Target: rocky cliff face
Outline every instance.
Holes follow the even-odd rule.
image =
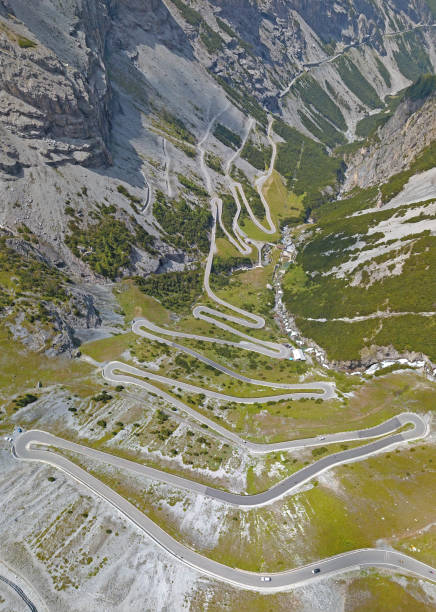
[[[375,185],[386,183],[390,177],[409,168],[411,164],[426,147],[436,140],[436,96],[432,95],[428,98],[414,101],[407,99],[400,104],[393,115],[359,151],[348,159],[348,165],[347,176],[343,186],[343,191],[349,191],[355,187],[365,188]]]
[[[97,166],[110,163],[111,159],[108,147],[110,127],[110,90],[103,58],[108,19],[107,10],[103,2],[94,3],[93,11],[89,11],[89,3],[77,4],[71,7],[68,34],[68,46],[65,46],[67,33],[62,30],[62,37],[57,36],[58,23],[46,28],[48,15],[38,14],[39,8],[24,3],[5,0],[2,5],[7,9],[9,18],[0,23],[0,100],[1,104],[0,121],[8,147],[2,166],[4,172],[10,169],[12,174],[17,174],[22,166],[32,165],[31,155],[26,149],[38,152],[42,163],[58,166],[67,163]],[[15,159],[13,164],[8,163],[8,158]],[[64,19],[63,27],[67,26],[68,20]]]

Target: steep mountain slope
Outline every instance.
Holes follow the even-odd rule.
[[[360,150],[347,158],[347,176],[342,188],[345,193],[355,187],[364,188],[385,183],[394,175],[409,169],[417,157],[427,157],[427,164],[422,164],[420,170],[430,169],[434,164],[434,155],[430,146],[436,139],[436,105],[435,101],[436,79],[435,75],[425,75],[418,80],[415,85],[406,90],[402,96],[393,97],[390,104],[397,108],[394,112],[386,110],[378,115],[373,115],[360,124],[361,128],[365,129],[365,121],[371,134]],[[394,194],[390,191],[382,194],[384,202]]]
[[[302,198],[298,218],[328,201],[338,192],[345,168],[341,151],[331,151],[351,139],[358,121],[377,108],[384,109],[384,97],[404,87],[423,72],[432,70],[435,57],[433,16],[426,2],[401,3],[388,1],[333,4],[268,1],[247,3],[169,0],[119,2],[114,0],[50,0],[30,6],[22,0],[1,0],[0,21],[2,75],[0,128],[2,135],[0,224],[12,234],[25,224],[49,265],[61,266],[76,279],[109,278],[183,268],[200,261],[207,248],[209,202],[198,167],[198,145],[214,115],[234,137],[214,129],[206,158],[214,170],[213,188],[222,193],[229,189],[221,171],[234,143],[246,136],[249,117],[254,117],[258,127],[249,136],[238,167],[248,186],[268,159],[267,112],[276,114],[275,131],[282,138],[276,165],[290,191]],[[310,172],[314,162],[320,169],[316,182]],[[184,211],[183,228],[174,221]]]
[[[358,151],[348,156],[346,179],[343,186],[343,199],[316,211],[317,225],[315,230],[307,229],[299,238],[299,253],[296,263],[285,276],[285,299],[291,312],[297,315],[297,322],[306,335],[316,339],[332,360],[353,367],[368,366],[384,358],[431,359],[434,364],[436,353],[434,327],[436,300],[433,283],[436,244],[435,139],[436,119],[435,76],[426,75],[391,102],[397,107],[394,112],[371,117],[372,133]]]
[[[39,610],[89,612],[234,610],[316,612],[434,609],[435,582],[406,575],[405,568],[361,568],[326,577],[323,558],[362,548],[386,548],[436,567],[434,403],[436,369],[435,220],[435,0],[0,0],[0,539],[0,608],[18,609],[3,575],[20,585]],[[54,447],[136,507],[150,521],[202,558],[256,573],[259,588],[277,586],[264,575],[312,563],[305,583],[288,592],[258,593],[224,583],[185,564],[189,557],[163,550],[109,501],[48,464],[19,460],[12,449],[21,428],[43,430],[92,450],[89,455]],[[246,510],[226,503],[227,492],[255,496],[295,475],[361,451],[361,429],[376,427],[377,434],[411,421],[396,420],[405,411],[416,413],[423,437],[413,441],[414,430],[399,427],[393,437],[379,437],[364,459],[317,472],[301,487],[266,506]],[[223,490],[213,498],[203,496],[203,485]],[[135,462],[135,470],[121,468],[114,458]],[[162,482],[151,477],[148,468],[163,470]],[[189,479],[188,490],[172,477]],[[259,443],[266,454],[252,454]]]

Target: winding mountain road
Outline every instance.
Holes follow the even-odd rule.
[[[283,383],[267,381],[262,379],[255,379],[236,372],[222,365],[190,348],[147,331],[144,328],[160,334],[169,335],[175,337],[193,339],[199,341],[234,346],[232,347],[247,349],[247,342],[234,342],[203,336],[174,331],[159,327],[146,319],[141,318],[134,321],[132,325],[132,331],[136,334],[150,340],[158,342],[184,352],[194,357],[198,360],[238,380],[259,386],[263,386],[276,389],[291,389],[296,391],[309,389],[318,390],[322,392],[321,394],[311,395],[316,399],[320,398],[325,399],[330,399],[335,397],[334,384],[330,382],[295,383]],[[278,355],[269,349],[262,346],[255,346],[256,351],[268,356],[276,357]],[[174,384],[178,384],[176,380]],[[212,319],[211,322],[215,323]]]
[[[58,448],[77,453],[115,467],[128,470],[149,478],[204,495],[240,508],[252,508],[268,505],[295,491],[307,482],[333,467],[366,458],[376,453],[384,451],[404,442],[420,439],[428,434],[428,424],[416,414],[403,413],[375,427],[371,428],[279,443],[261,444],[246,441],[237,436],[232,440],[245,449],[255,454],[263,454],[280,451],[300,449],[342,442],[357,441],[385,436],[383,438],[355,448],[328,455],[301,469],[264,492],[253,495],[236,494],[211,487],[107,453],[71,442],[40,430],[30,430],[19,435],[14,442],[14,454],[21,459],[42,460],[62,469],[57,463],[58,455],[39,448],[40,446]],[[406,425],[413,425],[412,429],[408,429],[400,433],[391,434]]]
[[[40,447],[54,447],[78,453],[130,471],[199,493],[242,508],[264,505],[279,498],[333,465],[358,459],[352,452],[360,451],[360,457],[380,451],[384,440],[328,457],[312,464],[313,472],[310,476],[304,468],[267,492],[252,496],[242,496],[221,491],[120,458],[61,439],[42,431],[34,430],[20,434],[14,441],[13,454],[22,460],[39,461],[56,467],[107,501],[116,508],[164,549],[185,564],[207,575],[243,588],[266,592],[281,591],[328,576],[369,566],[384,567],[411,573],[421,578],[435,581],[435,569],[411,557],[390,549],[362,549],[351,551],[280,573],[258,574],[223,565],[190,549],[177,541],[128,501],[98,479],[65,457]],[[342,434],[346,436],[357,435],[358,439],[382,434],[385,426],[390,432],[407,423],[413,424],[413,430],[391,436],[385,448],[426,434],[428,425],[417,415],[403,414],[375,428]],[[310,440],[297,441],[303,445],[310,445]],[[330,459],[332,462],[329,466],[322,462]],[[285,484],[285,492],[279,488]],[[295,482],[289,482],[294,476]],[[270,494],[271,500],[265,499]]]
[[[182,351],[226,374],[246,383],[278,389],[287,389],[295,392],[265,397],[245,398],[237,397],[202,388],[195,385],[166,377],[119,362],[111,362],[104,367],[103,374],[106,379],[114,383],[134,384],[156,393],[168,401],[169,397],[174,405],[174,400],[160,389],[143,380],[144,378],[216,399],[241,403],[258,403],[302,398],[329,399],[335,396],[333,383],[324,382],[303,383],[299,384],[267,382],[241,375],[187,347],[161,337],[157,334],[223,344],[228,344],[241,349],[253,351],[272,358],[288,359],[292,351],[286,345],[259,339],[244,333],[228,323],[261,330],[265,325],[265,320],[259,315],[254,314],[227,302],[216,295],[210,286],[210,276],[216,249],[216,231],[218,215],[218,198],[213,192],[212,181],[205,164],[205,144],[217,119],[225,112],[226,108],[217,114],[209,121],[206,132],[198,145],[201,165],[207,188],[211,195],[211,204],[213,216],[213,223],[210,248],[205,267],[203,286],[207,296],[220,306],[236,314],[225,313],[207,306],[196,306],[193,311],[193,316],[243,339],[239,342],[234,342],[192,334],[173,331],[160,327],[145,319],[140,319],[133,322],[132,331],[151,341],[156,341]],[[258,191],[262,194],[263,182],[269,178],[273,170],[276,150],[271,134],[272,123],[270,120],[268,131],[273,150],[270,169],[258,186]],[[275,232],[268,205],[264,198],[266,215],[271,231]],[[228,173],[238,151],[229,160],[226,167]],[[177,401],[177,405],[187,411],[187,406]],[[248,138],[250,126],[245,137]]]
[[[316,68],[326,64],[332,63],[351,49],[360,47],[368,44],[374,40],[378,40],[379,34],[372,36],[367,34],[362,41],[350,43],[344,46],[344,48],[333,56],[327,57],[316,62],[302,63],[301,68],[285,88],[278,93],[277,97],[280,99],[287,95],[294,84],[303,74],[307,73]],[[436,27],[435,23],[424,24],[420,23],[412,27],[382,34],[381,38],[391,38],[420,29],[431,28]]]
[[[167,393],[158,387],[136,377],[131,377],[128,375],[129,369],[133,369],[133,374],[144,373],[131,366],[127,366],[119,362],[112,362],[104,367],[103,372],[103,376],[108,380],[117,384],[133,384],[141,387],[157,395],[167,402],[189,415],[195,420],[211,429],[227,440],[229,440],[241,447],[250,445],[248,442],[241,440],[239,436],[225,427],[216,423],[198,411],[192,408],[174,396]],[[246,398],[235,398],[231,401],[237,401],[245,403]],[[126,373],[115,374],[118,367],[122,373],[124,369]],[[250,403],[254,403],[254,398],[250,398]],[[253,451],[257,447],[251,447]],[[266,400],[262,397],[262,402]],[[200,390],[204,393],[204,389]]]
[[[196,306],[194,316],[240,338],[239,343],[164,329],[144,319],[134,321],[132,330],[146,339],[160,342],[186,353],[224,373],[246,383],[294,392],[266,397],[237,397],[213,391],[153,373],[119,362],[110,362],[103,367],[103,376],[112,383],[137,385],[158,395],[208,427],[211,431],[250,453],[259,454],[325,445],[341,442],[373,440],[361,446],[328,455],[301,469],[264,492],[254,495],[242,495],[206,486],[200,483],[59,438],[43,431],[33,430],[19,434],[13,441],[12,452],[17,459],[46,463],[60,470],[108,502],[170,554],[185,564],[209,576],[243,588],[266,592],[281,591],[328,576],[368,566],[384,567],[410,573],[418,577],[435,581],[435,571],[432,567],[404,554],[388,549],[361,549],[347,552],[283,572],[262,575],[223,565],[181,544],[126,499],[81,467],[50,448],[74,452],[93,460],[205,496],[241,509],[255,508],[270,504],[295,491],[305,483],[335,466],[360,460],[408,441],[419,439],[428,434],[428,425],[421,416],[410,413],[403,413],[375,427],[366,429],[269,444],[264,444],[248,441],[193,409],[152,383],[157,382],[221,400],[243,403],[258,403],[306,397],[329,399],[335,396],[334,384],[327,382],[316,382],[300,384],[265,382],[239,374],[189,348],[161,336],[168,336],[227,344],[274,358],[283,359],[289,357],[290,349],[283,344],[261,340],[245,334],[230,324],[261,330],[266,325],[263,318],[229,303],[217,296],[210,287],[209,279],[216,247],[216,228],[218,222],[229,237],[222,222],[222,202],[213,191],[212,182],[204,162],[204,145],[216,120],[224,111],[220,111],[209,123],[205,135],[198,145],[202,170],[207,175],[206,184],[211,197],[213,224],[210,250],[207,258],[203,283],[205,292],[216,304],[233,313],[225,313],[208,306]],[[239,227],[237,221],[241,209],[240,196],[251,218],[254,217],[240,184],[233,182],[232,192],[240,192],[236,196],[237,210],[233,223],[236,239],[229,240],[242,252],[253,245],[261,252],[261,243],[251,242]],[[271,167],[266,175],[257,180],[257,187],[264,204],[268,229],[256,223],[265,233],[275,233],[275,228],[267,203],[262,194],[263,185],[273,170],[276,151],[269,123],[268,134],[273,149]],[[226,167],[226,175],[230,181],[229,171],[241,148],[230,159]],[[407,425],[413,426],[403,431],[397,431]],[[243,141],[247,140],[252,122]]]

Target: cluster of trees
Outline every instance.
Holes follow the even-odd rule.
[[[171,238],[174,245],[179,247],[191,249],[195,247],[202,252],[206,252],[209,247],[209,238],[208,234],[212,223],[212,217],[209,210],[201,206],[189,205],[184,198],[167,204],[164,194],[158,191],[153,208],[153,214],[160,225]]]
[[[224,172],[222,166],[221,160],[218,156],[208,152],[207,154],[206,152],[205,160],[208,167],[209,167],[216,172],[220,174],[224,174]]]
[[[413,101],[424,99],[428,97],[436,91],[436,74],[427,73],[420,76],[417,81],[407,88],[405,95]]]
[[[333,148],[337,145],[346,145],[347,141],[344,135],[339,131],[327,120],[321,115],[313,111],[310,117],[304,112],[297,110],[298,114],[304,126],[317,138],[331,148]]]
[[[393,53],[399,69],[405,77],[412,81],[416,79],[422,74],[432,72],[433,68],[432,63],[426,51],[426,41],[422,32],[416,30],[405,33],[397,39],[398,50]]]
[[[181,174],[178,174],[178,178],[179,182],[191,192],[200,197],[207,198],[209,194],[204,188],[191,178],[185,176]]]
[[[252,265],[251,259],[249,257],[239,256],[232,256],[224,258],[219,256],[215,256],[213,261],[212,268],[212,273],[217,274],[230,274],[234,269],[238,267],[245,266],[251,267]]]
[[[325,195],[328,187],[330,192],[334,191],[338,183],[343,177],[345,170],[345,164],[342,158],[329,155],[325,147],[302,134],[282,121],[277,119],[274,123],[274,131],[286,141],[278,145],[278,153],[275,168],[287,181],[288,189],[299,195],[304,195],[304,203],[308,214],[313,209],[317,208],[329,200],[331,196]]]
[[[141,204],[141,199],[138,197],[132,194],[121,184],[120,183],[117,187],[118,192],[129,200],[130,204],[134,211],[138,214],[137,204]]]
[[[55,268],[52,268],[45,263],[38,259],[29,252],[26,254],[19,253],[8,245],[6,236],[0,236],[0,270],[2,274],[6,274],[8,278],[13,278],[16,285],[14,296],[16,298],[26,294],[30,294],[42,300],[46,300],[58,302],[64,302],[68,300],[68,296],[65,290],[67,280],[65,276]],[[13,298],[6,285],[0,288],[0,310],[12,304]]]
[[[76,218],[69,222],[70,235],[66,237],[66,243],[75,255],[88,263],[96,273],[114,280],[118,277],[122,269],[130,266],[132,247],[135,245],[152,254],[157,253],[153,247],[154,238],[130,216],[130,222],[134,228],[133,232],[129,230],[125,223],[114,216],[115,207],[101,205],[100,214],[96,214],[97,222],[87,227],[82,226]]]
[[[241,137],[230,129],[220,123],[218,123],[215,128],[214,132],[214,136],[219,140],[225,145],[230,148],[237,150],[241,146],[242,142]]]
[[[230,194],[220,194],[220,198],[222,199],[222,220],[225,227],[229,230],[231,230],[232,226],[233,219],[236,213],[237,208],[235,202],[233,198]]]
[[[146,278],[136,277],[135,280],[138,287],[145,293],[159,299],[164,306],[170,309],[181,312],[186,312],[201,293],[202,289],[202,273],[201,269],[197,269],[180,272],[170,272],[162,274],[152,274]]]
[[[320,140],[332,148],[337,144],[346,144],[346,139],[342,132],[347,129],[346,123],[343,114],[339,107],[330,96],[312,76],[305,74],[300,77],[294,87],[299,94],[301,98],[305,103],[307,112],[298,111],[300,118],[307,129]],[[331,86],[329,92],[332,93]],[[306,114],[310,112],[310,116]]]
[[[19,408],[24,407],[28,405],[37,401],[39,397],[31,393],[26,393],[26,394],[14,400],[14,404],[16,408]]]
[[[299,92],[300,96],[307,106],[316,108],[317,112],[323,115],[338,127],[342,132],[347,129],[345,119],[339,107],[330,96],[314,78],[310,74],[305,74],[300,77],[294,87]]]
[[[112,399],[112,395],[110,395],[104,388],[101,392],[92,398],[94,401],[99,402],[106,403]]]
[[[258,169],[263,171],[268,165],[270,161],[271,155],[271,147],[266,147],[264,146],[258,147],[251,141],[247,141],[241,153],[241,157],[246,160],[254,167]]]
[[[262,220],[265,215],[265,211],[264,206],[258,192],[252,185],[247,178],[243,171],[235,167],[232,171],[232,177],[236,180],[240,182],[243,188],[246,197],[254,214],[258,219]],[[246,212],[245,206],[242,206],[241,218],[246,214],[249,215]]]
[[[339,56],[335,61],[335,66],[345,84],[364,104],[373,109],[383,107],[383,103],[380,99],[375,89],[365,78],[356,65],[349,57],[343,56]]]

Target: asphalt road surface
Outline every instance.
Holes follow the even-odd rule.
[[[37,612],[37,608],[20,587],[10,580],[0,575],[0,581],[6,584],[17,593],[27,606],[32,612]]]
[[[218,563],[186,547],[178,542],[128,501],[102,482],[75,464],[59,454],[39,448],[31,448],[36,444],[61,446],[68,450],[76,450],[79,445],[62,440],[44,432],[34,430],[22,434],[15,439],[12,453],[20,459],[45,462],[56,467],[110,503],[165,550],[182,562],[209,576],[244,588],[266,592],[281,591],[325,577],[369,566],[383,567],[410,573],[435,582],[435,569],[413,558],[393,550],[377,549],[359,549],[331,557],[294,569],[280,573],[260,574],[245,571]],[[425,423],[418,417],[411,435],[417,436],[426,432]],[[107,456],[107,454],[80,446],[80,452],[91,458]],[[403,441],[404,432],[391,437],[391,445]],[[192,490],[209,495],[210,487],[201,492],[199,483],[192,483]],[[367,444],[367,453],[380,451],[380,447],[373,447],[369,452]],[[119,466],[124,467],[125,459],[115,458],[120,461]],[[319,573],[313,574],[314,569],[320,569]],[[361,431],[363,437],[367,435],[367,431]],[[261,580],[267,577],[269,581]]]
[[[300,449],[341,442],[356,441],[383,436],[383,438],[355,448],[341,451],[324,457],[301,469],[268,490],[255,495],[237,494],[206,486],[193,481],[110,454],[71,442],[39,430],[31,430],[21,434],[15,439],[13,447],[15,456],[24,459],[42,460],[57,466],[58,455],[47,451],[46,447],[68,450],[119,468],[128,470],[144,476],[204,495],[241,508],[250,508],[268,505],[298,489],[303,484],[335,466],[362,459],[407,441],[419,439],[427,434],[429,428],[422,418],[415,414],[404,413],[372,428],[349,432],[343,432],[319,437],[291,441],[282,443],[258,444],[248,443],[238,437],[240,447],[259,453],[276,452],[280,450]],[[414,426],[400,433],[392,433],[408,424]]]
[[[104,366],[103,374],[106,379],[115,383],[134,384],[138,386],[142,386],[142,378],[146,378],[188,391],[192,393],[201,394],[214,399],[245,404],[265,403],[269,401],[278,401],[305,398],[318,399],[329,399],[334,397],[331,384],[327,382],[289,384],[284,388],[293,389],[299,393],[289,393],[276,395],[255,397],[243,397],[235,396],[207,389],[188,383],[140,369],[134,366],[117,361],[113,361]],[[257,380],[248,378],[247,381],[257,385]],[[322,392],[316,392],[317,389]]]

